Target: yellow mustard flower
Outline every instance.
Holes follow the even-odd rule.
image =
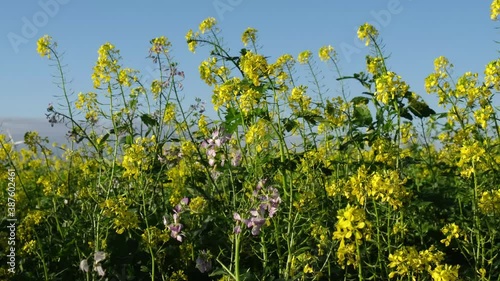
[[[312,52],[308,50],[302,51],[304,52],[299,53],[297,60],[300,64],[306,64],[308,63],[311,56],[312,56]]]
[[[200,32],[203,34],[214,27],[216,24],[216,19],[212,17],[211,17],[204,20],[200,23],[199,28]]]
[[[458,272],[460,267],[459,265],[454,266],[448,265],[438,265],[432,270],[431,275],[432,279],[435,281],[452,281],[459,280],[459,276]]]
[[[326,46],[324,46],[319,49],[318,55],[321,61],[326,61],[330,59],[334,59],[336,55],[334,48],[330,45]]]
[[[379,33],[378,32],[375,27],[367,23],[365,23],[358,28],[357,35],[360,40],[365,41],[365,45],[368,46],[371,42],[371,41],[376,39]]]
[[[249,41],[254,42],[256,41],[256,36],[257,30],[254,28],[249,27],[243,32],[242,37],[241,39],[244,45],[247,46],[249,42]]]
[[[190,52],[195,53],[196,45],[197,47],[198,41],[195,39],[199,36],[199,32],[193,33],[194,32],[190,29],[185,36],[186,40],[188,44],[188,48]]]
[[[493,20],[497,20],[497,19],[500,14],[500,0],[493,0],[490,6],[490,18]]]
[[[52,41],[52,37],[51,37],[48,35],[43,35],[37,42],[37,51],[41,57],[45,57],[46,55],[50,60],[51,47]]]

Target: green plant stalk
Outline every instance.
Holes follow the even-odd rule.
[[[46,281],[49,281],[48,269],[47,264],[44,257],[46,257],[45,256],[42,245],[43,244],[38,241],[41,241],[35,229],[35,234],[37,241],[38,248],[40,252],[36,254],[38,254],[40,260],[41,260],[44,272],[44,276]]]
[[[361,255],[360,245],[355,237],[356,248],[356,252],[358,260],[359,260],[358,269],[358,279],[361,281],[365,280],[363,278],[362,260]]]
[[[240,243],[241,233],[237,233],[239,234],[235,234],[235,250],[234,254],[235,254],[234,260],[233,264],[234,262],[235,271],[234,273],[235,281],[240,281]]]

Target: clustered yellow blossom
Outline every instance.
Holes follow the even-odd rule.
[[[306,50],[298,54],[297,61],[301,64],[307,64],[312,55],[312,52],[308,50]]]
[[[425,78],[425,88],[428,94],[437,93],[439,98],[439,104],[441,105],[447,100],[451,86],[449,82],[444,79],[449,77],[448,73],[453,67],[453,65],[449,63],[448,59],[442,56],[440,56],[434,60],[434,70],[436,71]]]
[[[366,214],[364,209],[349,205],[346,208],[339,210],[337,217],[336,229],[333,233],[333,239],[340,241],[337,251],[337,256],[338,262],[344,269],[346,265],[351,265],[356,269],[359,265],[360,258],[357,253],[357,247],[359,247],[363,240],[369,240],[371,237],[371,223],[366,218]]]
[[[309,107],[311,103],[312,98],[306,95],[307,86],[301,85],[292,89],[291,94],[288,99],[290,104],[290,107],[295,111],[303,111],[309,109]]]
[[[493,86],[496,91],[500,91],[500,59],[496,59],[498,60],[494,60],[487,64],[484,72],[485,76],[484,80],[485,84],[486,87]]]
[[[379,57],[377,57],[367,56],[366,59],[367,71],[372,74],[375,75],[381,72],[385,71],[384,66],[384,62],[383,58]]]
[[[190,201],[189,207],[192,214],[202,214],[207,206],[207,202],[203,197],[199,196],[198,196],[194,198]]]
[[[176,116],[176,104],[175,104],[171,102],[166,105],[163,118],[163,122],[166,124],[168,124],[174,121]]]
[[[331,45],[327,45],[329,46],[324,46],[319,49],[318,55],[321,61],[326,61],[330,59],[335,59],[336,57],[336,53],[334,49]]]
[[[477,124],[479,124],[483,129],[487,129],[488,127],[488,122],[495,112],[492,106],[488,104],[484,107],[480,107],[479,109],[475,110],[473,114]]]
[[[151,45],[150,51],[157,54],[164,53],[164,54],[168,53],[170,46],[171,48],[171,44],[170,41],[164,36],[162,36],[152,39],[151,42],[150,42],[152,46]]]
[[[328,196],[342,195],[348,199],[356,202],[363,206],[368,198],[371,198],[381,202],[385,202],[395,209],[397,209],[403,206],[403,201],[410,197],[410,193],[404,186],[406,182],[406,179],[400,179],[399,173],[395,170],[368,172],[364,165],[358,168],[357,173],[352,175],[348,180],[340,180],[332,182],[326,186],[326,191]]]
[[[98,58],[96,64],[93,69],[94,71],[91,76],[94,84],[94,88],[99,88],[102,84],[110,84],[112,77],[112,75],[118,73],[120,66],[118,63],[119,55],[119,50],[116,49],[115,46],[108,42],[104,44],[99,48],[98,53]],[[110,86],[108,85],[108,92],[112,91],[111,90]]]
[[[218,111],[220,107],[225,107],[230,108],[234,96],[240,92],[241,83],[241,79],[237,77],[233,77],[232,79],[228,80],[221,84],[216,84],[213,89],[212,102],[215,110]]]
[[[500,14],[500,0],[493,0],[490,7],[490,18],[493,20],[497,20],[497,19]]]
[[[240,67],[242,71],[245,75],[245,77],[252,81],[254,86],[259,86],[261,82],[260,81],[260,77],[265,77],[268,73],[268,63],[265,57],[259,54],[256,54],[251,51],[247,51],[244,56],[241,57],[240,63]]]
[[[200,132],[201,132],[204,137],[207,137],[209,134],[208,127],[208,123],[205,115],[201,114],[198,121],[198,128]]]
[[[263,119],[259,119],[258,121],[250,126],[245,134],[246,143],[249,144],[256,142],[258,142],[266,133],[265,121]]]
[[[378,32],[375,27],[367,23],[365,23],[358,28],[357,35],[360,40],[365,41],[365,45],[368,46],[371,42],[371,41],[376,39],[379,33]]]
[[[329,229],[326,227],[319,224],[312,224],[311,227],[311,236],[315,238],[317,242],[318,256],[320,256],[324,255],[325,251],[328,247],[329,241]]]
[[[254,43],[256,40],[256,36],[257,30],[254,28],[248,27],[243,33],[241,39],[244,45],[247,46],[249,42],[250,41]]]
[[[130,203],[125,196],[121,196],[116,198],[108,198],[100,205],[103,210],[103,215],[109,218],[113,219],[113,223],[116,233],[121,234],[126,230],[133,229],[137,228],[139,221],[138,217],[136,213],[128,209]]]
[[[428,250],[417,251],[414,246],[404,246],[391,254],[389,254],[389,260],[390,262],[388,266],[394,270],[389,273],[389,278],[393,278],[398,276],[405,277],[417,276],[426,272],[432,276],[433,280],[450,280],[448,281],[458,280],[458,272],[459,266],[452,266],[440,263],[444,260],[445,255],[443,252],[436,250],[435,246],[431,246]]]
[[[497,216],[500,215],[500,189],[496,189],[498,190],[484,191],[481,195],[481,196],[479,200],[479,210],[484,214],[489,215],[493,215]]]
[[[383,74],[376,78],[375,82],[376,86],[376,90],[375,97],[378,101],[384,103],[382,104],[387,104],[392,103],[395,99],[399,99],[403,97],[409,89],[409,86],[402,80],[401,76],[397,75],[393,72],[390,71]]]
[[[47,35],[43,35],[37,42],[37,51],[41,57],[45,57],[46,56],[50,59],[52,41],[52,37],[51,37]]]
[[[469,179],[471,175],[476,172],[477,169],[483,165],[484,165],[483,160],[484,156],[486,152],[484,148],[477,141],[473,142],[469,141],[465,141],[460,149],[460,159],[456,164],[460,169],[461,175]]]
[[[170,234],[168,230],[169,229],[165,229],[161,230],[154,226],[150,226],[152,227],[147,228],[144,230],[142,235],[141,236],[143,242],[149,247],[156,247],[160,246],[164,243],[168,242],[170,239]]]
[[[451,245],[450,244],[452,239],[459,239],[460,237],[464,237],[464,233],[460,228],[459,226],[454,223],[452,223],[445,225],[441,230],[441,231],[445,236],[446,234],[446,238],[439,241],[447,246]]]
[[[89,92],[85,94],[81,92],[78,94],[78,98],[75,102],[75,108],[79,110],[82,110],[85,114],[85,119],[91,123],[93,124],[97,123],[98,119],[99,107],[97,98],[97,94],[94,92]]]
[[[201,34],[203,34],[214,27],[216,24],[216,19],[212,17],[211,17],[202,21],[199,26],[199,31],[200,29]]]
[[[194,53],[198,42],[195,38],[199,36],[199,33],[198,32],[194,33],[193,32],[192,30],[189,30],[186,35],[185,37],[188,44],[188,50]]]
[[[122,164],[123,168],[125,168],[125,172],[122,174],[126,177],[136,177],[140,176],[142,171],[150,169],[151,163],[150,151],[154,146],[157,138],[153,135],[150,139],[138,137],[135,142],[125,149],[125,153],[123,157]]]

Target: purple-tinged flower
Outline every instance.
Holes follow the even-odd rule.
[[[201,273],[209,272],[212,268],[211,255],[209,251],[202,250],[201,252],[200,250],[200,254],[196,260],[196,268],[200,270]]]
[[[79,266],[80,270],[85,271],[83,272],[88,272],[89,268],[88,262],[87,259],[85,259],[81,261]]]
[[[234,167],[236,167],[240,165],[242,159],[242,155],[241,151],[238,150],[232,154],[231,165]]]
[[[261,227],[265,224],[266,220],[258,210],[253,209],[249,211],[252,217],[250,217],[252,218],[243,220],[243,221],[246,225],[248,228],[252,228],[251,233],[255,236],[259,234],[260,232]]]
[[[105,275],[105,272],[101,265],[100,264],[98,265],[95,267],[94,266],[94,271],[97,271],[98,275],[102,277],[103,276]]]
[[[180,242],[182,242],[183,238],[182,237],[182,233],[181,233],[183,225],[181,224],[172,224],[168,226],[171,232],[171,237],[175,239]]]
[[[233,219],[237,221],[241,221],[242,220],[240,215],[236,212],[234,212],[233,215]]]
[[[180,203],[175,206],[173,211],[175,212],[173,213],[180,214],[182,211],[184,206],[187,206],[189,203],[189,198],[187,197],[183,197],[185,198],[181,199]]]
[[[236,234],[240,234],[241,232],[241,226],[238,225],[234,227],[233,232]]]

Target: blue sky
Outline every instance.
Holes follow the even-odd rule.
[[[189,29],[197,29],[199,22],[208,17],[216,17],[226,45],[236,52],[242,47],[240,40],[241,33],[249,26],[259,30],[259,41],[264,55],[271,56],[271,60],[284,53],[295,55],[308,48],[316,54],[319,47],[330,44],[337,50],[344,75],[365,70],[364,59],[368,51],[356,38],[357,27],[365,22],[370,22],[378,28],[386,48],[386,53],[391,55],[388,66],[410,84],[411,88],[435,106],[437,101],[424,92],[424,78],[433,71],[433,59],[444,54],[454,64],[457,77],[466,71],[483,73],[484,65],[498,56],[498,23],[489,20],[489,6],[492,1],[460,0],[455,1],[407,0],[349,1],[247,0],[164,1],[154,0],[144,1],[52,0],[24,1],[1,1],[0,6],[0,122],[3,127],[19,127],[20,121],[27,130],[33,129],[25,119],[43,119],[47,103],[58,104],[54,95],[61,94],[51,75],[56,71],[47,59],[40,58],[36,51],[36,40],[45,34],[50,34],[57,43],[59,51],[64,52],[64,61],[71,82],[70,87],[75,93],[92,91],[91,72],[97,56],[96,51],[101,44],[109,41],[122,51],[123,65],[144,71],[153,65],[146,59],[150,39],[164,34],[173,44],[172,52],[186,76],[183,93],[186,97],[186,104],[191,104],[196,96],[210,104],[211,90],[199,80],[198,64],[208,56],[209,50],[201,48],[194,55],[188,51],[184,36]],[[332,82],[334,73],[325,71],[323,75]],[[329,86],[334,96],[337,84],[331,82]],[[45,123],[35,123],[38,130]]]

